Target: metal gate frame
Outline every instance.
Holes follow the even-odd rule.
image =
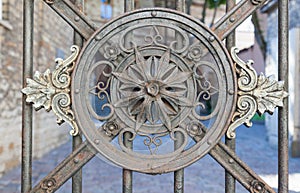
[[[95,156],[96,152],[87,147],[87,142],[83,142],[79,136],[73,138],[73,147],[74,151],[60,164],[41,181],[37,186],[32,188],[31,178],[32,170],[32,109],[31,105],[26,104],[26,96],[23,94],[22,131],[22,184],[21,192],[54,192],[71,177],[73,177],[73,184],[72,188],[74,193],[78,193],[82,192],[81,173],[81,168],[91,159]],[[225,192],[235,193],[235,180],[237,180],[247,189],[251,192],[275,192],[270,187],[241,160],[235,155],[235,140],[227,138],[224,145],[221,141],[208,153],[226,169],[225,185],[226,183]],[[231,0],[227,0],[227,13],[210,29],[222,40],[227,38],[227,47],[230,48],[234,45],[234,29],[246,18],[258,8],[264,4],[267,0],[243,0],[236,4]],[[63,18],[68,23],[72,26],[77,33],[74,38],[74,43],[82,47],[82,42],[90,37],[98,27],[82,14],[83,0],[75,0],[75,5],[69,0],[43,0],[47,4]],[[278,192],[283,193],[288,193],[288,99],[285,97],[283,108],[279,108],[278,149],[278,172],[279,176],[278,185]],[[279,74],[279,79],[284,81],[284,88],[288,88],[288,0],[278,0],[278,18],[279,24],[278,32],[279,36],[278,41],[279,56],[278,60]],[[34,0],[23,0],[24,9],[24,30],[23,37],[24,41],[23,50],[23,87],[26,87],[26,78],[33,77],[33,24]],[[123,168],[123,192],[132,192],[132,172]],[[174,172],[174,192],[183,192],[183,169]],[[134,9],[134,0],[125,0],[125,12],[126,12]],[[177,10],[184,11],[185,0],[177,0]]]

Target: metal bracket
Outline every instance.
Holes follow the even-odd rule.
[[[263,73],[258,76],[256,70],[252,67],[253,61],[251,60],[245,62],[240,59],[236,54],[240,51],[235,47],[231,49],[231,56],[234,61],[238,79],[238,98],[236,106],[236,110],[232,118],[232,122],[228,129],[226,134],[228,138],[235,138],[236,134],[235,133],[236,128],[244,123],[248,127],[252,126],[251,118],[255,115],[256,111],[260,116],[267,111],[270,115],[274,112],[276,107],[283,107],[283,99],[289,95],[284,89],[284,81],[276,81],[273,76],[266,77]]]
[[[32,79],[27,77],[26,81],[27,87],[23,88],[22,91],[26,96],[27,94],[26,102],[33,103],[33,107],[37,110],[43,108],[47,111],[53,110],[54,113],[57,117],[57,123],[61,124],[66,121],[72,128],[70,132],[71,136],[76,136],[79,132],[78,128],[71,106],[70,88],[71,82],[71,74],[75,65],[75,61],[79,54],[79,46],[72,46],[71,48],[72,54],[66,60],[60,59],[56,59],[56,69],[52,72],[48,69],[43,73],[36,71]]]

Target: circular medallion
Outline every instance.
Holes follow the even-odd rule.
[[[147,173],[161,173],[174,171],[184,167],[198,160],[212,149],[220,139],[228,127],[235,103],[236,90],[234,70],[229,55],[220,40],[206,27],[189,16],[172,10],[154,8],[156,9],[146,9],[130,12],[108,23],[93,35],[82,50],[75,68],[72,79],[72,106],[80,129],[88,141],[99,153],[119,166],[132,170]]]

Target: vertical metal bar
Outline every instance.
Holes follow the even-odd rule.
[[[124,168],[122,172],[123,174],[123,179],[122,184],[123,182],[122,191],[124,193],[132,193],[133,188],[132,183],[132,178],[133,180],[132,174],[133,174],[131,170],[125,169]],[[134,0],[124,0],[124,12],[126,12],[134,10],[135,7]],[[124,138],[124,145],[129,148],[133,148],[133,146],[132,141],[128,140],[129,139],[132,137],[131,134],[127,133],[125,133]],[[131,38],[132,38],[132,34],[128,34],[125,38],[126,42],[124,43],[127,44],[129,43]]]
[[[225,193],[235,193],[236,191],[236,181],[235,179],[229,172],[225,171]],[[234,45],[235,47],[235,31],[231,32],[226,39],[226,46],[229,51]],[[234,151],[236,150],[236,140],[234,139],[229,139],[226,135],[225,139],[225,143],[228,147]],[[235,0],[227,0],[226,3],[226,12],[229,12],[235,5]]]
[[[124,12],[126,12],[134,10],[134,5],[135,7],[134,0],[124,0]]]
[[[72,178],[72,193],[82,193],[82,170],[80,169]],[[81,47],[83,46],[83,37],[78,33],[74,30],[74,32],[73,43],[78,46]],[[72,140],[72,147],[73,151],[76,149],[81,145],[82,141],[82,137],[79,135],[75,136],[74,136]],[[84,0],[73,0],[73,2],[78,8],[82,13],[84,10]]]
[[[31,180],[32,174],[32,106],[27,104],[26,103],[26,97],[27,96],[23,95],[22,100],[22,162],[21,191],[23,193],[30,191],[32,184],[32,178]],[[32,77],[33,73],[33,31],[34,9],[34,0],[23,0],[23,59],[23,87],[27,86],[26,85],[26,78]]]
[[[186,11],[185,0],[177,0],[176,6],[176,10],[179,11],[184,12],[185,14]]]
[[[131,170],[123,169],[123,183],[122,190],[123,188],[123,193],[132,193],[133,188],[132,185],[132,172]],[[124,145],[128,148],[133,148],[132,143],[133,142],[127,139],[129,139],[133,136],[129,133],[125,133],[124,138]]]
[[[181,169],[174,172],[174,193],[183,193],[184,191],[184,169]],[[183,136],[179,133],[175,133],[176,140],[174,144],[175,149],[181,148],[180,147],[182,144],[183,140]]]
[[[279,118],[278,123],[278,169],[279,176],[278,181],[278,193],[288,193],[288,112],[288,98],[285,98],[283,102],[283,108],[279,108],[278,114]],[[279,67],[278,76],[280,80],[284,80],[285,83],[283,88],[287,89],[289,88],[288,77],[289,68],[288,53],[288,43],[289,35],[288,24],[289,20],[288,13],[288,0],[279,0],[278,3],[278,57]]]
[[[183,193],[184,191],[184,169],[181,169],[174,172],[174,193]],[[183,141],[182,135],[179,133],[175,133],[176,140],[174,144],[174,148],[176,149],[180,147]],[[177,0],[176,6],[176,10],[178,11],[185,12],[185,0]],[[182,47],[182,37],[178,34],[176,32],[175,36],[176,36],[175,38],[177,42],[177,46],[180,47]]]

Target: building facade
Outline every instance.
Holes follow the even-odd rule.
[[[300,50],[300,2],[296,0],[291,0],[289,7],[289,19],[290,17],[289,26],[289,89],[288,87],[289,95],[289,129],[291,146],[292,152],[292,156],[300,157],[300,114],[299,110],[300,106],[299,96],[300,88],[300,82],[299,78],[300,68],[300,56],[299,58]],[[277,79],[278,71],[278,33],[277,35],[278,27],[278,21],[277,0],[274,0],[262,8],[262,12],[267,13],[268,15],[267,44],[266,73],[266,74],[270,75],[274,74]],[[277,111],[276,111],[274,116],[266,116],[266,125],[268,133],[268,140],[273,146],[277,146],[278,141],[278,137],[277,130],[278,126]]]

